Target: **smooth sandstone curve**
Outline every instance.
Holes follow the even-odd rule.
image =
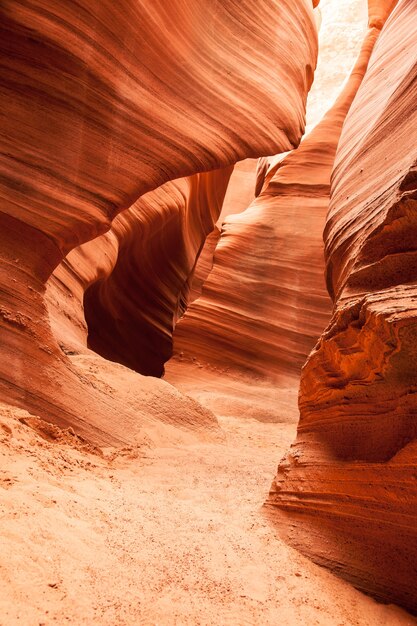
[[[223,232],[215,252],[213,269],[203,287],[202,295],[189,308],[177,325],[174,337],[176,360],[169,368],[180,371],[182,361],[197,360],[200,364],[252,374],[277,381],[289,376],[297,377],[305,360],[330,318],[332,305],[326,290],[322,234],[329,205],[331,176],[336,150],[344,120],[365,72],[370,54],[379,32],[376,28],[371,28],[363,44],[361,53],[348,81],[335,103],[323,119],[302,142],[299,148],[280,159],[260,159],[256,187],[257,197],[245,212],[228,217],[223,225]]]
[[[367,72],[346,120],[338,149],[333,176],[330,208],[325,233],[328,286],[336,305],[332,320],[303,369],[300,392],[300,419],[297,438],[286,458],[281,463],[268,501],[291,543],[320,563],[324,564],[363,590],[382,600],[400,604],[412,612],[417,613],[417,487],[415,469],[417,456],[416,393],[417,334],[415,249],[417,184],[416,170],[417,112],[417,6],[412,0],[400,0],[378,38]]]
[[[106,232],[117,214],[132,205],[140,195],[171,179],[229,165],[242,158],[284,150],[297,144],[303,132],[305,101],[316,63],[317,41],[311,0],[261,0],[254,11],[252,2],[197,2],[129,0],[74,3],[6,0],[3,4],[0,43],[4,68],[2,74],[2,177],[0,219],[0,265],[2,354],[0,369],[0,392],[3,400],[35,412],[63,426],[76,426],[90,434],[100,428],[100,407],[108,413],[108,401],[82,380],[58,347],[50,329],[43,296],[46,279],[71,249]],[[94,429],[87,422],[96,414]]]

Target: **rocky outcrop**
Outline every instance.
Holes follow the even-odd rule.
[[[305,99],[312,79],[317,47],[311,0],[277,3],[267,0],[258,3],[255,13],[251,2],[228,5],[216,2],[171,3],[134,0],[67,3],[7,0],[3,5],[0,44],[5,65],[2,78],[3,150],[2,203],[0,217],[0,267],[2,352],[0,362],[0,394],[4,400],[38,413],[64,427],[72,424],[91,435],[100,429],[100,413],[108,411],[108,401],[91,386],[85,384],[59,349],[50,330],[43,296],[45,281],[72,248],[106,232],[117,214],[132,205],[139,196],[171,179],[226,166],[240,159],[289,149],[298,143],[303,132]],[[96,419],[96,427],[90,428],[90,419]]]
[[[213,253],[220,233],[215,225],[221,215],[227,214],[239,199],[253,196],[253,180],[256,161],[249,159],[238,164],[233,172],[233,166],[172,181],[143,196],[128,210],[114,220],[111,230],[118,242],[117,262],[106,273],[85,284],[84,311],[88,329],[88,346],[108,359],[121,363],[143,374],[159,376],[163,373],[164,363],[172,356],[172,334],[176,321],[185,311],[189,301],[195,298],[211,268]]]
[[[163,364],[171,354],[172,331],[176,319],[186,308],[195,264],[207,235],[211,232],[220,213],[229,178],[233,167],[171,181],[143,196],[130,208],[115,219],[108,233],[72,251],[54,273],[48,283],[48,298],[56,336],[65,350],[79,349],[87,345],[87,332],[89,347],[106,358],[123,364],[143,374],[159,376],[163,373]],[[74,342],[76,331],[82,327],[80,341]],[[68,334],[68,326],[71,322],[76,327]]]
[[[307,356],[330,319],[331,303],[325,284],[322,234],[329,205],[330,181],[336,150],[344,119],[365,72],[371,51],[379,31],[371,27],[363,45],[361,53],[348,82],[333,107],[299,147],[283,158],[260,159],[256,187],[257,198],[245,212],[228,217],[223,225],[223,233],[215,252],[213,269],[204,285],[201,297],[190,306],[184,318],[177,324],[174,340],[178,368],[184,360],[197,360],[201,365],[208,364],[220,369],[234,370],[276,380],[298,376]]]
[[[300,392],[300,420],[297,439],[279,468],[269,499],[269,505],[292,543],[315,560],[329,567],[360,588],[382,600],[398,603],[417,613],[417,486],[415,470],[417,459],[416,391],[416,341],[417,335],[415,250],[417,183],[416,171],[417,85],[417,5],[411,0],[400,0],[390,16],[375,47],[367,73],[346,120],[339,146],[333,176],[330,208],[325,233],[328,288],[335,301],[335,310],[331,321],[303,369]],[[394,3],[375,3],[371,4],[371,26],[377,28]]]
[[[197,261],[191,280],[191,284],[188,303],[191,303],[201,295],[203,286],[213,266],[214,253],[221,235],[221,227],[226,217],[231,214],[236,214],[244,211],[254,198],[256,176],[257,172],[257,159],[247,159],[237,163],[234,168],[229,182],[219,217],[213,230],[207,237]]]

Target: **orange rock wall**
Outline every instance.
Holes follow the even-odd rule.
[[[324,217],[320,199],[308,198],[309,214],[305,213],[305,198],[302,206],[299,198],[277,197],[264,194],[244,212],[228,218],[223,226],[222,237],[215,251],[213,268],[203,287],[202,295],[189,307],[184,318],[177,324],[174,336],[174,353],[186,359],[197,359],[200,363],[274,378],[281,375],[296,374],[330,315],[330,301],[325,289],[321,239]]]
[[[197,258],[221,211],[225,193],[233,166],[169,182],[157,189],[144,195],[129,209],[116,218],[107,233],[74,249],[55,270],[47,284],[48,309],[54,333],[64,351],[84,351],[88,343],[96,352],[145,374],[161,374],[164,361],[170,353],[173,323],[186,307]]]
[[[331,201],[325,232],[328,289],[335,299],[335,310],[331,321],[303,369],[300,393],[300,420],[296,442],[280,466],[268,501],[291,542],[320,563],[324,564],[363,590],[383,600],[400,604],[417,613],[417,491],[416,474],[417,452],[416,393],[417,334],[415,245],[417,197],[417,106],[417,5],[411,0],[400,0],[389,18],[375,47],[367,73],[346,120],[338,149],[332,181]]]
[[[213,266],[214,258],[214,253],[221,235],[221,228],[224,221],[230,214],[236,214],[244,211],[254,198],[257,172],[258,159],[248,159],[238,162],[235,166],[229,182],[220,215],[218,219],[215,227],[206,240],[196,264],[195,270],[192,277],[189,300],[190,303],[197,299],[201,294],[203,286]]]
[[[323,231],[329,206],[330,180],[337,146],[344,120],[365,72],[371,51],[379,31],[371,27],[363,44],[361,53],[348,82],[333,107],[300,146],[282,159],[260,159],[256,189],[259,195],[245,212],[227,217],[220,241],[215,252],[213,269],[204,285],[201,297],[190,306],[184,318],[177,325],[174,338],[175,352],[183,360],[197,360],[201,364],[247,372],[273,379],[299,375],[303,363],[330,319],[331,301],[327,293],[324,277]]]
[[[84,305],[88,331],[88,346],[110,360],[115,360],[141,373],[156,376],[162,376],[164,362],[171,356],[173,327],[177,317],[183,313],[187,305],[194,266],[206,237],[213,229],[220,212],[232,168],[200,174],[168,183],[142,197],[127,211],[116,220],[112,229],[118,238],[119,248],[117,262],[110,276],[92,285],[85,294]]]
[[[59,349],[50,329],[43,296],[45,281],[71,249],[106,232],[117,214],[132,205],[139,196],[172,179],[227,166],[240,159],[288,149],[298,144],[303,131],[305,102],[316,62],[317,40],[311,0],[260,0],[255,9],[250,1],[224,3],[202,0],[191,3],[138,0],[61,2],[5,0],[2,5],[0,44],[4,68],[2,74],[2,168],[0,222],[0,321],[2,337],[0,368],[0,394],[3,400],[36,412],[60,425],[75,425],[91,435],[90,416],[108,412],[109,400],[83,382]]]
[[[6,0],[3,4],[2,52],[7,60],[3,86],[4,140],[6,151],[4,189],[6,202],[1,212],[47,235],[62,253],[108,229],[110,220],[140,195],[170,179],[227,165],[247,156],[284,149],[298,143],[304,124],[304,100],[313,76],[317,48],[310,1],[288,2],[261,1],[254,12],[251,1],[227,4],[197,0],[192,5],[176,0],[168,6],[161,0],[149,3],[144,0],[81,2],[76,4]]]

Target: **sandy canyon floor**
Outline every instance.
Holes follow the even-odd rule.
[[[194,394],[217,412],[224,436],[217,441],[192,440],[174,448],[130,448],[117,453],[107,450],[104,457],[81,448],[72,434],[49,433],[56,441],[48,441],[23,422],[27,413],[3,405],[0,410],[0,506],[2,537],[0,560],[0,625],[38,626],[55,624],[96,625],[197,625],[368,626],[411,625],[417,622],[397,607],[380,605],[320,568],[281,542],[261,511],[278,460],[295,435],[294,418],[277,423],[248,418],[238,399],[242,390],[231,381],[222,399],[211,391],[209,378],[205,392],[199,387]],[[288,388],[281,393],[293,401],[294,393]]]

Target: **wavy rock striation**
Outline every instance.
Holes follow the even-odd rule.
[[[213,266],[214,258],[214,253],[221,235],[221,227],[226,217],[231,214],[239,213],[246,209],[253,199],[255,194],[255,184],[257,172],[257,159],[247,159],[237,163],[234,168],[228,185],[220,215],[213,230],[207,237],[197,261],[191,280],[189,299],[190,304],[201,295],[203,286]]]
[[[201,297],[192,304],[176,328],[174,339],[177,365],[171,364],[171,377],[182,361],[193,360],[222,369],[227,368],[277,380],[290,376],[298,376],[302,365],[328,322],[331,314],[331,302],[325,286],[322,234],[329,205],[330,179],[343,122],[365,72],[368,60],[379,31],[372,27],[363,44],[361,53],[348,82],[333,107],[297,149],[281,159],[260,159],[256,187],[258,196],[245,212],[227,217],[223,227],[222,236],[215,252],[213,269],[204,285]]]
[[[47,303],[53,331],[65,353],[84,352],[87,344],[94,350],[105,357],[128,366],[143,374],[161,376],[165,361],[172,356],[172,334],[176,320],[183,314],[189,301],[195,300],[201,293],[202,286],[212,267],[214,251],[221,233],[216,224],[232,211],[243,210],[254,196],[256,160],[248,159],[237,164],[232,173],[233,166],[169,182],[143,196],[130,208],[115,219],[109,232],[74,249],[55,270],[47,284]]]
[[[232,168],[230,167],[167,183],[156,190],[141,197],[134,205],[115,220],[111,230],[118,240],[118,255],[116,264],[109,276],[92,284],[85,294],[84,302],[85,314],[89,332],[87,345],[105,357],[119,362],[143,374],[162,376],[164,363],[172,354],[172,334],[175,321],[184,311],[187,305],[194,266],[207,236],[213,229],[220,212]]]
[[[2,202],[0,212],[0,320],[2,336],[0,391],[3,400],[38,413],[62,426],[75,426],[89,435],[114,428],[109,403],[92,385],[86,384],[58,348],[49,326],[43,295],[46,280],[71,249],[106,232],[117,214],[132,205],[139,196],[171,179],[225,167],[242,158],[287,150],[298,143],[303,132],[305,101],[316,61],[317,43],[311,0],[259,1],[254,12],[252,2],[226,3],[198,0],[194,3],[135,0],[66,3],[58,2],[6,0],[3,4],[0,43],[4,68],[2,74]]]
[[[417,53],[415,45],[417,34],[417,5],[411,0],[401,0],[390,16],[376,44],[367,73],[346,120],[339,146],[333,176],[331,202],[325,233],[328,286],[336,304],[332,320],[303,369],[300,393],[300,420],[297,439],[279,468],[268,502],[292,543],[315,560],[329,567],[361,589],[385,601],[395,602],[417,613],[417,433],[416,412],[417,268],[416,264],[417,202]],[[370,26],[378,29],[394,3],[375,3],[371,3]]]

